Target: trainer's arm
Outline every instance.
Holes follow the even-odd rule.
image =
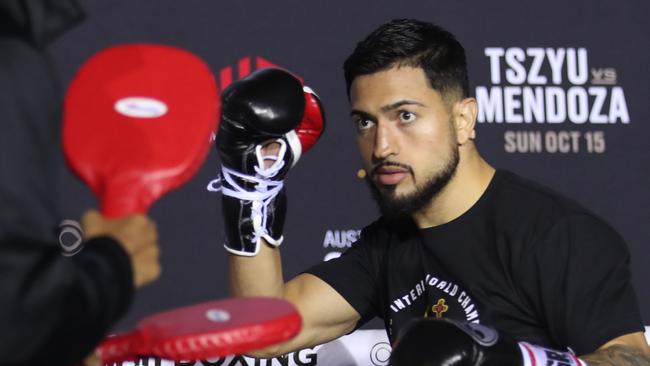
[[[646,342],[644,335],[640,332],[636,332],[618,337],[608,342],[593,353],[580,357],[583,361],[587,362],[589,366],[650,366],[650,348]]]
[[[230,287],[233,296],[265,296],[282,298],[292,303],[298,309],[303,321],[303,326],[299,334],[290,341],[251,353],[256,357],[269,357],[320,344],[336,338],[352,331],[360,318],[356,310],[337,292],[326,283],[317,277],[309,274],[302,274],[285,283],[283,278],[279,248],[263,245],[258,256],[249,257],[230,255],[229,263],[230,267]]]
[[[91,351],[117,319],[123,315],[131,301],[133,290],[133,280],[128,256],[113,239],[106,237],[90,239],[83,250],[72,257],[62,256],[56,243],[41,243],[22,238],[3,238],[0,242],[0,322],[0,364],[46,365],[50,364],[67,365],[79,360]]]

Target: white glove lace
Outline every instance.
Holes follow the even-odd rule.
[[[258,242],[260,238],[264,237],[274,242],[278,238],[271,238],[266,228],[268,214],[268,206],[283,188],[283,181],[276,181],[272,180],[281,170],[285,166],[284,156],[286,152],[286,143],[281,139],[275,140],[280,146],[277,156],[269,155],[262,156],[261,145],[256,146],[256,155],[258,162],[254,167],[256,174],[255,176],[244,174],[221,165],[221,175],[209,182],[207,190],[212,192],[221,191],[223,195],[232,197],[242,200],[252,201],[251,212],[254,230],[254,241]],[[247,190],[238,183],[238,179],[241,182],[248,182],[256,184],[254,190]],[[267,168],[264,168],[264,162],[268,160],[274,160],[273,164]],[[227,184],[223,184],[224,179]]]

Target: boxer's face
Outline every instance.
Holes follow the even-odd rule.
[[[443,188],[453,175],[458,161],[458,150],[455,132],[449,107],[444,103],[440,93],[431,88],[422,69],[410,67],[399,67],[356,78],[351,85],[350,96],[352,107],[351,115],[357,132],[357,139],[368,178],[373,183],[375,195],[385,215],[399,215],[410,214],[423,208]]]

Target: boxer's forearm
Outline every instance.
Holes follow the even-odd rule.
[[[231,295],[236,296],[258,296],[283,297],[284,291],[284,283],[280,253],[279,248],[270,246],[265,243],[262,243],[259,254],[251,257],[234,255],[229,255],[229,282]]]
[[[650,355],[648,352],[644,352],[635,347],[624,345],[613,345],[607,348],[602,349],[588,355],[579,357],[590,366],[650,366]]]

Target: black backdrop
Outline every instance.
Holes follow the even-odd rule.
[[[334,251],[339,251],[356,236],[356,232],[377,215],[365,185],[357,176],[360,163],[349,118],[341,64],[358,40],[381,23],[396,17],[414,17],[438,23],[453,32],[467,49],[471,88],[483,96],[483,112],[496,113],[503,108],[503,122],[493,115],[477,126],[479,150],[490,163],[539,181],[580,201],[611,222],[627,241],[633,257],[633,277],[646,325],[650,320],[649,256],[650,186],[648,136],[650,132],[648,103],[649,25],[650,3],[644,0],[608,1],[570,1],[551,0],[531,2],[513,0],[403,1],[318,1],[115,0],[83,2],[88,14],[86,21],[54,44],[52,51],[64,85],[70,81],[76,69],[92,54],[111,45],[136,42],[153,42],[181,47],[205,59],[222,83],[224,74],[246,72],[246,62],[267,61],[294,71],[319,93],[326,107],[328,125],[321,142],[293,169],[287,182],[290,204],[283,253],[285,275],[290,277]],[[162,251],[163,277],[137,294],[133,308],[117,328],[127,328],[144,315],[164,309],[227,296],[225,257],[219,195],[207,192],[205,186],[215,175],[219,163],[213,150],[202,168],[188,184],[164,197],[149,212],[158,224]],[[93,196],[61,163],[60,175],[55,179],[65,218],[77,219],[86,208],[97,205]],[[523,115],[524,89],[535,90],[551,97],[557,95],[570,102],[545,103],[551,114],[564,105],[574,113],[554,124],[548,115],[526,123],[511,123]],[[528,78],[522,83],[517,80],[517,64],[498,58],[500,81],[496,81],[485,48],[498,48],[512,60],[519,53],[528,57],[521,63]],[[586,70],[578,65],[578,72],[588,72],[587,79],[571,80],[566,67],[572,52],[587,54]],[[547,58],[534,59],[538,49],[556,55],[567,54],[557,85]],[[542,61],[538,74],[547,78],[544,84],[534,75],[537,61]],[[586,102],[590,113],[587,119],[581,112],[579,101]],[[525,142],[537,142],[532,151],[524,152]]]

